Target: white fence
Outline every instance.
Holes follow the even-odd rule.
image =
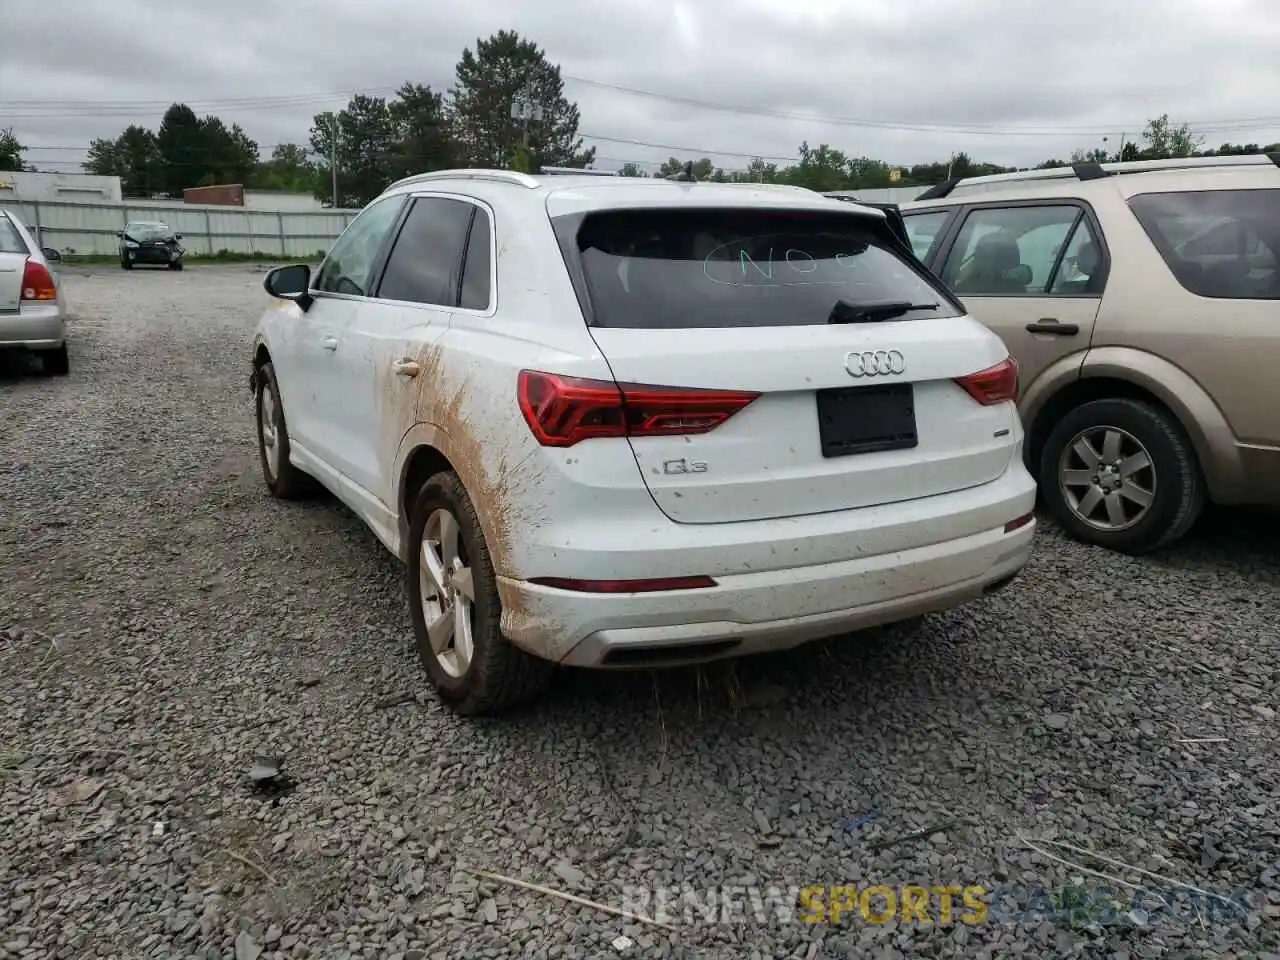
[[[288,258],[308,258],[327,250],[358,211],[328,210],[321,212],[299,212],[251,210],[235,207],[194,205],[186,207],[151,205],[144,201],[118,204],[98,204],[0,199],[0,206],[16,214],[39,238],[42,246],[55,248],[65,255],[116,255],[119,241],[117,235],[130,220],[163,221],[183,237],[182,244],[190,256],[215,255],[221,252]]]

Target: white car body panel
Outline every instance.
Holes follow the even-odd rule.
[[[1015,575],[1030,558],[1035,522],[1006,533],[1005,524],[1032,512],[1036,488],[1021,459],[1022,432],[1012,402],[983,407],[950,380],[996,365],[1008,355],[998,339],[972,319],[734,330],[639,330],[588,328],[547,213],[621,206],[762,206],[880,216],[879,212],[801,191],[549,177],[533,187],[493,172],[394,185],[391,192],[464,198],[489,211],[494,237],[493,293],[488,311],[343,297],[350,318],[331,327],[307,319],[338,299],[318,296],[310,311],[279,302],[263,314],[255,341],[272,359],[291,436],[291,460],[349,506],[402,561],[407,530],[404,483],[413,457],[426,449],[449,461],[475,505],[498,577],[503,631],[512,642],[543,658],[588,666],[610,666],[623,649],[719,641],[690,660],[772,649],[966,602]],[[605,381],[617,379],[678,386],[709,386],[766,391],[755,411],[750,406],[708,434],[688,437],[597,438],[564,448],[540,446],[517,406],[517,376],[524,369]],[[825,460],[817,454],[812,389],[853,384],[840,361],[846,351],[891,345],[908,355],[906,379],[920,382],[918,449]],[[715,577],[714,589],[600,595],[530,584],[531,578],[640,579],[695,575]],[[654,475],[654,464],[693,452],[712,466],[697,478]],[[340,342],[324,357],[304,340],[330,335]],[[396,375],[403,360],[417,365],[417,377]]]

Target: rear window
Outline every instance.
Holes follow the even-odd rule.
[[[6,216],[0,214],[0,253],[19,254],[28,255],[29,251],[21,235]]]
[[[1280,189],[1256,189],[1147,194],[1130,198],[1130,207],[1176,278],[1187,291],[1202,297],[1232,299],[1280,299],[1280,273],[1277,269],[1277,253],[1280,249]]]
[[[960,311],[924,275],[890,248],[888,239],[863,216],[787,211],[682,209],[602,212],[585,217],[579,229],[576,243],[597,327],[667,329],[826,325],[840,302],[853,307],[889,301],[932,306],[905,314],[906,319],[958,316]]]

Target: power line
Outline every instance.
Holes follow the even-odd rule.
[[[579,133],[583,139],[618,144],[674,151],[678,153],[695,154],[702,156],[721,156],[745,159],[757,159],[776,162],[796,163],[800,161],[799,157],[761,155],[757,152],[741,152],[657,143],[621,138],[603,136],[586,133]]]
[[[344,100],[360,94],[370,96],[395,93],[400,87],[385,86],[360,89],[301,94],[196,100],[126,100],[104,101],[80,100],[46,100],[0,101],[0,111],[6,116],[27,119],[51,119],[110,116],[132,116],[146,112],[163,111],[176,102],[185,104],[197,113],[216,111],[286,109]]]
[[[892,130],[999,136],[1116,135],[1144,128],[1146,121],[1117,125],[1114,130],[1104,129],[1096,125],[1056,125],[1045,128],[999,126],[992,124],[945,123],[929,121],[878,120],[803,113],[714,102],[680,95],[669,94],[563,74],[564,80],[592,87],[709,110],[834,125],[842,125]],[[1186,121],[1187,125],[1201,132],[1230,131],[1248,129],[1270,129],[1280,127],[1280,116]]]
[[[585,140],[621,145],[636,146],[702,156],[717,156],[744,159],[760,159],[773,162],[797,163],[800,157],[762,154],[758,152],[725,150],[645,141],[580,132],[578,136]],[[86,145],[61,145],[33,146],[28,147],[28,151],[71,152],[85,153],[90,148]],[[282,144],[259,145],[259,150],[265,153],[269,153]],[[74,162],[51,160],[48,163]]]
[[[1026,126],[832,116],[717,102],[563,74],[562,78],[571,83],[706,110],[836,126],[973,136],[1025,137],[1030,136],[1111,136],[1142,129],[1146,121],[1102,126],[1067,124]],[[0,111],[16,119],[60,119],[134,116],[142,111],[164,110],[174,101],[158,100],[30,100],[0,101]],[[370,96],[395,93],[398,87],[380,86],[355,90],[186,101],[194,111],[286,109],[317,105],[361,94]],[[1198,133],[1221,133],[1280,128],[1280,116],[1226,119],[1222,118],[1186,121]]]

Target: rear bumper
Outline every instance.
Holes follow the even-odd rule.
[[[999,513],[998,526],[991,525],[991,502],[978,503],[977,490],[917,501],[908,509],[923,510],[928,504],[946,515],[941,527],[954,527],[965,519],[954,514],[967,501],[970,529],[944,540],[870,552],[864,545],[875,537],[848,536],[843,557],[803,565],[715,575],[715,588],[645,594],[602,595],[562,590],[499,577],[504,632],[514,644],[538,656],[572,666],[615,668],[690,663],[793,647],[803,643],[957,606],[980,597],[1014,578],[1032,556],[1035,521],[1006,534],[1003,523],[1032,512],[1035,485],[1019,464],[1004,478],[982,488]],[[704,573],[706,569],[690,566],[688,574]],[[598,578],[613,577],[612,571],[600,570]]]
[[[56,349],[65,342],[65,317],[60,306],[55,302],[36,305],[24,305],[18,314],[0,314],[0,348],[34,349]]]

